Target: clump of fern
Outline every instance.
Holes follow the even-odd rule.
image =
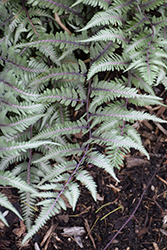
[[[140,136],[132,126],[134,121],[148,119],[160,122],[164,121],[152,115],[130,108],[130,104],[137,106],[162,104],[161,99],[154,94],[153,87],[161,83],[166,87],[167,56],[166,23],[166,4],[163,0],[149,1],[132,1],[118,0],[110,1],[84,0],[72,1],[60,0],[59,3],[47,0],[9,1],[1,1],[0,10],[0,27],[1,31],[0,44],[1,56],[0,89],[1,101],[0,116],[0,159],[0,185],[10,185],[18,188],[22,205],[22,216],[27,226],[28,232],[24,239],[23,243],[40,229],[50,217],[66,208],[64,197],[66,197],[74,210],[80,193],[79,181],[84,183],[96,201],[96,183],[86,167],[87,162],[103,169],[113,176],[114,180],[119,181],[113,170],[123,164],[123,156],[132,148],[139,150],[149,158],[148,154],[142,144]],[[12,210],[21,217],[4,195],[0,195],[0,204]],[[77,132],[88,138],[80,144],[71,139]],[[104,145],[107,153],[105,155],[96,151],[96,145]],[[34,224],[34,205],[40,207],[40,212]],[[79,114],[73,122],[70,118],[70,109]],[[4,217],[0,213],[0,219],[7,223]],[[140,88],[145,94],[140,94]],[[13,168],[11,163],[17,163]],[[115,77],[111,77],[111,71]],[[156,14],[152,14],[154,9]]]

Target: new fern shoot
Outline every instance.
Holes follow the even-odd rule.
[[[96,184],[85,164],[92,164],[107,171],[115,180],[119,181],[114,171],[122,165],[124,159],[123,157],[132,147],[149,157],[149,155],[143,146],[139,135],[132,125],[137,120],[149,119],[159,122],[166,122],[155,116],[136,110],[136,106],[155,105],[162,105],[161,99],[154,94],[154,87],[160,83],[167,87],[167,17],[167,3],[162,0],[115,0],[111,1],[97,0],[54,0],[18,1],[8,0],[0,2],[0,66],[0,184],[4,186],[8,185],[19,189],[22,208],[22,218],[4,195],[0,194],[0,204],[16,213],[19,217],[24,219],[28,232],[24,238],[23,243],[31,237],[54,215],[59,213],[61,209],[66,210],[66,204],[63,197],[66,197],[74,210],[80,193],[79,183],[83,183],[96,201]],[[81,143],[75,142],[72,138],[77,133],[82,133],[84,139]],[[106,149],[106,155],[96,151],[96,145],[103,145]],[[40,212],[34,223],[35,204]],[[70,109],[79,114],[76,118],[71,118]],[[7,221],[0,212],[0,218],[7,225]]]

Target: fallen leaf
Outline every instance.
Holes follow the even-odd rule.
[[[96,245],[94,240],[92,236],[90,227],[88,223],[88,220],[87,219],[83,219],[85,220],[85,224],[84,222],[87,232],[88,232],[88,236],[89,236],[92,242],[94,249],[96,249]]]

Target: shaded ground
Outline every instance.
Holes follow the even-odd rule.
[[[9,229],[0,224],[0,249],[5,250],[16,249],[46,249],[50,250],[55,249],[61,249],[72,250],[81,249],[76,241],[85,249],[94,249],[103,250],[110,240],[131,215],[135,208],[146,186],[156,170],[161,166],[147,190],[137,211],[134,216],[107,249],[122,250],[167,250],[167,214],[167,193],[167,125],[165,125],[143,121],[135,125],[142,137],[143,143],[150,154],[150,162],[138,152],[132,150],[126,158],[125,163],[117,173],[120,183],[117,183],[104,171],[91,166],[90,170],[98,186],[98,193],[97,202],[94,201],[86,188],[82,188],[80,197],[75,211],[73,212],[71,208],[64,212],[60,215],[53,218],[27,243],[25,247],[20,248],[20,243],[25,233],[25,225],[10,211],[6,218],[10,225]],[[20,211],[19,198],[15,189],[3,188],[2,192],[6,194],[16,208]],[[150,112],[166,120],[167,114],[166,108],[158,107],[153,108],[146,107]],[[81,238],[68,235],[62,235],[64,228],[70,228],[75,226],[72,231],[81,229]],[[39,246],[39,248],[35,244]]]

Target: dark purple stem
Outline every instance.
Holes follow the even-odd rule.
[[[90,118],[89,109],[89,102],[91,87],[91,78],[89,81],[88,88],[88,92],[87,96],[86,105],[87,119],[89,131],[89,139],[91,139],[92,135],[90,127],[90,122],[88,122],[89,118]]]
[[[96,59],[94,61],[98,60],[106,51],[112,43],[112,41],[110,41],[106,47],[102,52],[103,53],[100,53]]]
[[[30,171],[32,156],[32,149],[29,149],[29,160],[28,164],[27,177],[27,183],[30,184]],[[30,135],[32,139],[32,124],[30,127]]]
[[[37,36],[38,38],[39,36],[37,32],[34,25],[33,24],[30,18],[28,13],[24,4],[24,1],[22,0],[22,4],[27,16],[34,31]]]

